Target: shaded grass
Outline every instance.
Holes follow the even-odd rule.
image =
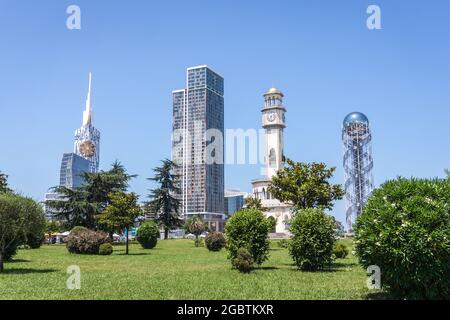
[[[368,292],[365,273],[351,254],[348,258],[337,260],[327,272],[301,272],[296,269],[286,249],[280,248],[273,242],[269,260],[249,274],[242,274],[232,269],[225,252],[210,252],[203,247],[196,248],[191,240],[169,240],[158,242],[157,248],[146,250],[135,244],[131,244],[129,257],[124,255],[125,246],[114,246],[114,254],[109,256],[70,255],[64,246],[56,245],[49,246],[45,245],[36,250],[20,250],[14,262],[5,264],[6,273],[0,275],[0,299],[189,299],[276,299],[280,300],[293,299],[366,299]],[[66,290],[66,282],[69,276],[66,271],[70,265],[78,265],[81,269],[81,290]],[[345,240],[347,245],[351,245],[351,241]]]

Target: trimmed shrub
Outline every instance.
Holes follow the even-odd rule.
[[[66,246],[70,253],[81,254],[98,254],[100,246],[105,243],[110,243],[110,239],[108,234],[104,232],[98,231],[87,230],[81,231],[81,230],[71,234],[67,237],[67,241]]]
[[[242,209],[231,216],[225,227],[225,232],[228,251],[229,251],[228,258],[232,260],[237,257],[239,248],[246,248],[251,254],[255,263],[261,265],[264,261],[268,259],[269,248],[270,244],[268,238],[268,234],[271,224],[261,211],[257,209]]]
[[[113,252],[113,246],[109,243],[104,243],[100,245],[98,254],[101,255],[111,255]]]
[[[297,212],[291,221],[290,230],[292,234],[292,238],[289,244],[289,252],[299,270],[312,271],[319,270],[331,264],[332,258],[333,247],[335,240],[336,225],[332,217],[326,214],[320,209],[304,209]]]
[[[387,182],[374,191],[355,225],[355,252],[364,268],[375,265],[381,268],[381,286],[390,292],[393,297],[412,299],[450,299],[450,180],[438,179],[431,180],[398,178],[397,180]]]
[[[342,259],[347,257],[349,252],[348,248],[343,244],[341,243],[336,243],[334,246],[333,250],[333,254],[335,258]]]
[[[248,273],[252,270],[254,266],[253,267],[254,262],[252,254],[245,248],[239,248],[237,251],[236,257],[232,259],[232,265],[241,272],[244,273]]]
[[[211,233],[210,233],[206,236],[205,241],[206,246],[209,251],[219,251],[223,248],[225,247],[226,242],[225,238],[223,234],[219,232],[213,232]]]
[[[144,249],[151,249],[155,247],[157,243],[157,241],[160,235],[160,233],[158,225],[154,221],[150,221],[144,223],[138,228],[136,236],[136,239],[141,245]]]

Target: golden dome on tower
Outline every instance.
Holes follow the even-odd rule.
[[[282,92],[275,87],[273,87],[269,89],[264,95],[279,95],[284,96]]]

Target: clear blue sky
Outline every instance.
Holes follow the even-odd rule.
[[[185,87],[185,68],[205,63],[225,77],[225,128],[260,128],[262,93],[274,84],[285,93],[288,127],[285,134],[286,155],[297,161],[323,161],[338,168],[334,181],[343,183],[341,132],[342,119],[351,111],[362,111],[370,118],[373,132],[374,172],[376,185],[399,175],[425,177],[443,176],[443,169],[450,166],[450,27],[449,23],[450,1],[440,1],[343,1],[264,1],[220,0],[166,1],[124,1],[50,0],[44,1],[0,0],[0,140],[0,170],[9,174],[12,187],[41,201],[48,188],[58,183],[62,153],[72,151],[74,130],[80,126],[87,90],[88,72],[93,71],[94,124],[101,132],[101,168],[106,169],[117,158],[132,172],[140,175],[131,185],[131,190],[143,195],[151,185],[146,181],[161,158],[170,157],[171,109],[171,90]],[[260,165],[226,166],[226,186],[250,191],[250,181],[259,175]],[[382,30],[370,31],[366,28],[366,9],[369,4],[378,4],[382,11]],[[82,13],[82,30],[66,30],[66,8],[71,4],[80,5]],[[339,220],[344,220],[344,203],[340,201],[333,212]]]

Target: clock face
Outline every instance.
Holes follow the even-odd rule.
[[[267,114],[267,120],[270,122],[272,122],[276,120],[276,116],[277,116],[275,112],[271,112]]]
[[[92,141],[87,140],[82,143],[81,144],[79,148],[80,153],[85,157],[92,157],[95,153],[95,146]]]

